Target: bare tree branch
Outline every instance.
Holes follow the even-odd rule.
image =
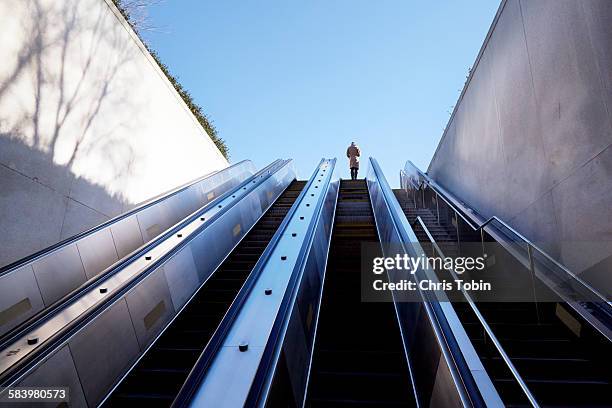
[[[140,33],[148,31],[157,31],[159,28],[152,24],[149,14],[149,8],[155,6],[160,5],[165,0],[113,0],[115,4],[124,14],[134,29]]]

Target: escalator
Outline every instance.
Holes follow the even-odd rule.
[[[59,242],[0,269],[0,349],[29,332],[38,324],[72,303],[140,256],[138,252],[147,251],[164,240],[164,235],[172,235],[190,215],[208,210],[208,217],[215,211],[216,204],[255,174],[255,166],[249,161],[242,161],[219,171],[202,177],[149,200],[126,212],[95,227]],[[259,175],[280,165],[283,161],[277,160],[260,171]]]
[[[542,406],[608,406],[612,404],[610,360],[611,352],[609,343],[594,330],[565,304],[556,302],[477,302],[477,307],[536,400]],[[473,310],[467,302],[458,302],[453,305],[482,362],[506,406],[529,406],[523,394],[492,343],[485,333]],[[417,208],[412,198],[403,190],[393,190],[417,237],[423,246],[430,244],[430,238],[417,221],[418,216],[423,222],[434,241],[442,247],[445,254],[452,256],[458,253],[455,226],[444,221],[427,208]]]
[[[293,181],[232,252],[220,267],[205,284],[129,373],[119,384],[105,402],[105,406],[123,406],[129,404],[145,404],[149,406],[169,406],[182,386],[190,371],[254,266],[306,183],[302,181]]]
[[[379,242],[367,187],[365,180],[341,180],[321,305],[305,406],[313,407],[374,406],[401,406],[414,405],[414,398],[407,364],[393,304],[388,302],[370,303],[362,302],[360,295],[361,244]]]

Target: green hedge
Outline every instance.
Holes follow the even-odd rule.
[[[229,159],[229,153],[228,148],[224,140],[219,137],[213,122],[207,116],[199,105],[195,103],[191,95],[175,77],[169,72],[169,68],[161,61],[155,51],[151,50],[148,44],[141,38],[143,43],[162,71],[184,101],[203,128],[226,159]],[[121,0],[112,0],[124,17],[133,27],[134,31],[138,33],[137,27],[135,27],[127,10],[121,4]]]

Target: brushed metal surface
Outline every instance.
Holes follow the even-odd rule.
[[[125,297],[127,303],[134,328],[141,349],[144,349],[159,331],[163,328],[165,323],[173,316],[175,312],[163,269],[157,269],[129,292]]]
[[[33,263],[33,268],[45,305],[48,306],[86,281],[86,277],[76,244],[71,244],[53,253],[53,256],[45,257]]]
[[[119,259],[122,258],[136,249],[144,243],[136,215],[132,215],[123,219],[116,223],[111,227],[111,231]]]
[[[142,236],[145,242],[148,242],[154,238],[172,225],[171,222],[172,217],[171,212],[166,202],[164,202],[155,206],[149,207],[136,214],[141,231]]]
[[[189,246],[190,246],[194,257],[194,261],[200,282],[205,281],[215,269],[219,262],[216,250],[213,242],[215,236],[213,232],[207,228],[191,241]]]
[[[0,278],[0,334],[5,333],[44,307],[43,301],[31,266],[27,265],[1,277]]]
[[[60,386],[69,388],[69,399],[68,406],[73,407],[87,407],[87,405],[77,372],[68,346],[64,346],[39,365],[23,380],[15,385],[18,387],[56,387]],[[57,407],[62,405],[55,403],[44,405],[35,404],[35,406],[50,406]],[[26,406],[22,404],[12,404],[16,406]]]
[[[612,217],[612,208],[609,203],[611,157],[605,153],[612,149],[612,71],[609,67],[612,60],[612,7],[609,0],[576,1],[572,0],[506,0],[477,61],[428,169],[431,177],[486,218],[495,215],[506,221],[529,239],[537,242],[559,260],[574,265],[574,273],[581,273],[612,254],[609,248],[595,249],[589,260],[572,250],[571,241],[609,242],[609,229],[603,229],[601,220]],[[600,272],[590,271],[584,278],[601,292],[611,292],[612,282],[604,268]],[[592,176],[585,168],[598,168],[605,176]]]
[[[84,268],[87,279],[91,279],[118,260],[118,256],[110,229],[103,229],[88,236],[78,241],[77,245]]]
[[[69,345],[80,380],[89,406],[96,406],[116,380],[123,372],[136,358],[140,351],[125,299],[121,299],[98,317],[69,340]]]
[[[242,407],[246,398],[246,393],[236,392],[232,390],[244,390],[250,387],[255,371],[263,353],[263,348],[250,346],[246,352],[241,352],[237,346],[235,347],[221,347],[215,361],[210,369],[211,375],[207,376],[208,380],[202,383],[202,385],[197,391],[192,400],[191,406],[198,407]],[[222,361],[221,365],[216,361]],[[240,372],[240,376],[235,374]]]
[[[188,189],[168,199],[166,203],[168,211],[168,221],[169,225],[173,225],[177,223],[184,218],[193,212],[191,209],[193,206],[193,202],[196,198],[191,194],[191,190]]]
[[[228,254],[214,251],[219,238],[218,234],[208,233],[210,227],[195,233],[205,222],[198,219],[181,229],[182,237],[172,236],[148,252],[154,259],[158,259],[185,239],[194,239],[180,251],[191,251],[191,261],[186,252],[166,263],[169,273],[160,268],[135,286],[120,300],[106,308],[77,333],[67,340],[89,405],[96,405],[120,376],[124,374],[141,351],[140,345],[145,346],[175,312],[174,304],[184,303],[185,299],[201,282],[196,259],[210,260],[211,271]],[[35,330],[40,336],[40,344],[97,303],[133,276],[142,272],[151,261],[142,257],[96,287]],[[223,207],[233,201],[236,205],[213,223],[230,232],[225,237],[236,243],[239,238],[231,233],[235,225],[236,217],[241,220],[241,197],[257,193],[259,189],[275,188],[280,193],[295,177],[295,171],[291,165],[280,170],[282,177],[273,178],[259,186],[257,190],[245,190],[223,200]],[[36,349],[39,345],[25,346],[25,337],[18,340],[9,347],[19,347],[21,351],[10,356],[0,355],[0,368],[4,370],[16,364],[24,357]],[[201,237],[203,253],[195,253],[192,243]],[[206,213],[206,220],[221,210],[215,206]],[[102,293],[97,289],[103,285],[109,292]],[[171,294],[167,276],[170,276],[173,287]],[[226,248],[226,243],[217,247]],[[251,227],[245,224],[244,229]]]
[[[191,246],[187,245],[181,251],[176,254],[162,266],[164,272],[175,310],[179,310],[184,305],[187,300],[194,292],[200,282],[191,250]]]
[[[294,204],[296,210],[262,265],[262,270],[238,314],[232,322],[219,350],[215,356],[192,401],[193,406],[241,406],[245,400],[260,362],[263,350],[267,343],[290,279],[299,259],[298,256],[303,248],[311,251],[310,242],[304,241],[308,227],[320,213],[315,213],[318,201],[325,202],[323,195],[334,171],[329,171],[318,182],[318,177],[303,193],[302,199]],[[257,195],[262,206],[275,200],[274,194],[281,193],[286,182],[285,174],[276,174],[270,182],[268,188],[260,191]],[[320,163],[320,169],[330,169],[333,162],[327,160]],[[248,350],[241,353],[238,346],[245,342],[249,345]],[[265,294],[265,289],[273,289],[270,295]],[[297,233],[297,238],[293,237],[292,233]],[[242,373],[238,377],[236,371]],[[231,394],[225,391],[231,389]]]

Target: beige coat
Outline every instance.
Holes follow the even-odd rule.
[[[356,145],[352,145],[348,147],[347,152],[347,158],[349,158],[349,167],[352,168],[359,168],[359,164],[360,150],[358,146]]]

